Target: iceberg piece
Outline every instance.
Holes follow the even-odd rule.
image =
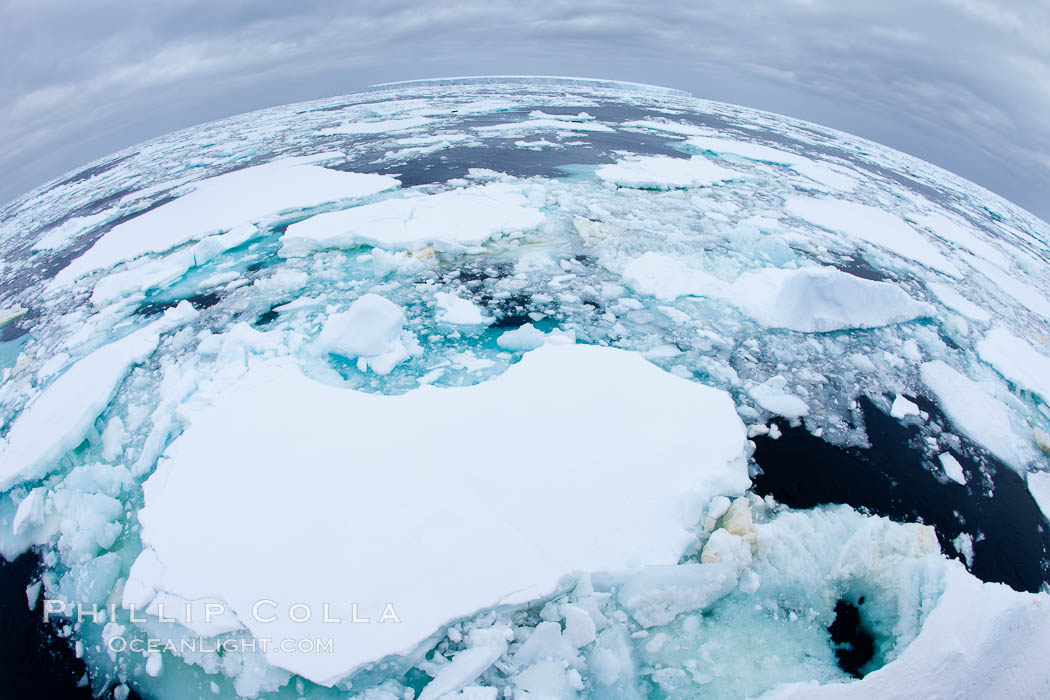
[[[1032,392],[1040,396],[1044,402],[1050,402],[1050,358],[1037,350],[1026,341],[1015,336],[1002,327],[995,327],[975,346],[981,359],[990,364],[1004,377],[1020,389]]]
[[[357,298],[347,311],[330,315],[318,337],[318,345],[322,350],[350,359],[357,359],[378,374],[388,374],[396,365],[410,356],[401,336],[406,319],[400,307],[380,295],[369,293]]]
[[[404,249],[417,250],[431,244],[457,247],[478,245],[498,234],[514,233],[534,229],[545,220],[538,208],[530,205],[520,188],[504,183],[490,183],[482,186],[462,188],[436,194],[390,199],[345,210],[318,215],[289,226],[282,236],[281,255],[285,257],[302,256],[318,250],[368,245],[389,249]]]
[[[939,455],[939,460],[946,476],[953,481],[961,485],[965,485],[967,481],[965,474],[961,465],[955,457],[950,453],[946,452]]]
[[[958,268],[932,243],[921,233],[898,216],[879,208],[851,201],[838,199],[820,199],[805,197],[789,197],[784,204],[791,214],[821,227],[886,249],[902,257],[915,261],[932,269],[957,278],[963,276]]]
[[[809,412],[808,404],[802,399],[786,390],[786,379],[781,375],[777,375],[750,389],[748,393],[761,407],[770,412],[790,419],[797,419],[806,416]]]
[[[469,300],[448,292],[435,292],[435,297],[438,314],[438,320],[448,324],[469,326],[474,325],[488,325],[493,319],[484,315],[482,309]]]
[[[1006,464],[1021,472],[1037,456],[1028,436],[1015,429],[1010,409],[995,397],[981,384],[970,379],[940,360],[921,364],[920,373],[922,381],[933,393],[938,403],[953,425],[987,449]]]
[[[1028,488],[1033,497],[1046,519],[1050,522],[1050,472],[1045,471],[1033,472],[1027,474],[1026,479]]]
[[[668,190],[712,185],[720,182],[743,178],[741,173],[719,166],[702,156],[695,156],[691,158],[677,158],[666,156],[647,156],[631,155],[615,163],[602,166],[597,169],[596,176],[600,179],[626,188]]]
[[[141,603],[157,590],[191,600],[213,597],[224,601],[255,637],[335,638],[333,654],[267,653],[269,663],[329,686],[362,665],[392,654],[405,654],[447,622],[491,605],[524,603],[551,593],[572,571],[620,571],[649,564],[675,565],[692,538],[704,504],[717,494],[739,493],[748,487],[746,431],[728,394],[669,374],[634,353],[600,346],[549,344],[531,352],[496,379],[474,386],[442,389],[424,386],[399,396],[368,394],[320,384],[305,377],[291,360],[273,360],[253,366],[235,385],[218,389],[211,405],[182,409],[189,424],[145,484],[145,506],[140,512],[145,559],[161,566],[134,565],[124,595]],[[252,605],[258,600],[274,600],[276,620],[264,624],[252,616]],[[293,602],[308,605],[314,614],[308,622],[294,623],[286,613]],[[536,509],[549,497],[553,483],[564,507]],[[344,624],[322,624],[322,604]],[[381,621],[389,603],[401,622]],[[353,624],[351,605],[371,623]],[[185,518],[189,511],[208,512],[209,518]]]
[[[89,249],[57,274],[55,284],[67,284],[86,274],[152,253],[164,252],[186,243],[287,211],[303,209],[341,200],[364,197],[400,185],[399,181],[389,176],[336,171],[303,162],[308,158],[289,158],[224,174],[197,182],[193,191],[117,226],[105,234]]]
[[[920,416],[920,411],[918,405],[899,394],[897,394],[892,404],[890,413],[891,417],[898,419],[902,419],[908,416]]]
[[[768,268],[743,273],[726,291],[727,299],[764,325],[804,332],[826,332],[854,328],[874,328],[913,320],[931,314],[935,310],[930,305],[916,301],[895,284],[864,279],[830,267],[808,267],[795,270]]]
[[[186,301],[166,312],[163,318],[116,341],[103,346],[75,363],[43,390],[15,419],[7,435],[7,447],[0,455],[0,491],[6,490],[18,482],[41,477],[53,468],[60,457],[78,445],[87,435],[95,420],[107,406],[125,377],[133,366],[145,360],[156,348],[161,334],[186,322],[198,314]]]

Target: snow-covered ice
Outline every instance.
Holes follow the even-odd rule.
[[[520,189],[506,183],[491,183],[484,185],[453,190],[437,194],[389,199],[341,211],[318,215],[289,226],[282,237],[281,254],[287,257],[303,255],[318,250],[368,245],[384,248],[404,248],[415,250],[431,244],[459,246],[477,245],[498,234],[521,232],[535,228],[543,222],[543,216],[537,207],[531,205]]]
[[[614,164],[602,166],[597,169],[596,174],[599,178],[623,187],[664,190],[709,185],[742,177],[740,173],[717,165],[701,156],[686,159],[663,156],[630,156]]]
[[[1004,377],[1022,390],[1034,392],[1040,396],[1044,402],[1050,403],[1050,357],[1034,348],[1031,344],[1017,337],[1004,328],[996,326],[975,346],[980,358],[995,367]]]
[[[388,176],[341,172],[309,164],[309,158],[290,158],[235,171],[199,182],[193,191],[111,229],[88,250],[60,272],[55,282],[68,283],[85,274],[151,253],[163,252],[210,234],[225,232],[241,224],[250,223],[284,212],[318,206],[330,202],[363,197],[398,186],[398,180]]]
[[[687,545],[703,504],[716,495],[747,489],[745,429],[726,394],[668,374],[637,355],[613,349],[563,344],[536,348],[498,378],[466,389],[422,388],[397,397],[353,392],[316,383],[288,364],[256,365],[237,385],[223,389],[210,406],[185,412],[189,423],[145,485],[146,503],[140,514],[144,542],[164,566],[158,579],[135,584],[191,600],[212,596],[228,602],[243,624],[257,636],[300,638],[332,634],[337,639],[333,654],[272,654],[268,661],[322,684],[330,685],[360,666],[390,654],[405,654],[445,624],[485,606],[529,601],[551,593],[573,571],[618,570],[649,564],[675,564]],[[268,625],[252,619],[251,605],[261,599],[305,604],[351,619],[351,601],[373,624],[324,625],[319,618],[299,625],[286,616]],[[530,516],[554,483],[565,507]],[[379,623],[386,604],[393,602],[401,623]],[[187,510],[210,513],[196,524],[183,517]],[[536,439],[510,440],[508,428]]]

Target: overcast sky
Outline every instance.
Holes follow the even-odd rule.
[[[784,113],[855,133],[922,157],[987,187],[1050,220],[1050,2],[1043,0],[692,0],[659,4],[621,1],[499,0],[418,2],[367,0],[0,0],[0,203],[94,159],[171,130],[262,107],[345,93],[382,81],[473,74],[554,74],[608,78],[667,85],[704,97]]]

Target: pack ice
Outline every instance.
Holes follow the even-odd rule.
[[[437,699],[441,698],[1050,697],[1048,561],[1021,562],[1044,577],[1023,591],[995,582],[994,562],[1018,563],[972,521],[947,534],[923,522],[829,503],[799,510],[760,496],[752,442],[792,447],[800,435],[855,456],[875,447],[871,410],[912,437],[899,447],[901,476],[928,470],[945,497],[1003,504],[1019,542],[1046,544],[1050,509],[1050,276],[1050,226],[971,183],[885,147],[821,127],[652,87],[571,78],[505,78],[381,85],[371,91],[233,117],[147,142],[30,193],[0,210],[0,553],[9,560],[32,548],[41,566],[25,597],[32,606],[58,605],[56,634],[83,659],[96,696]],[[137,652],[119,646],[152,639],[167,644]],[[851,643],[832,635],[852,618]],[[76,613],[93,603],[106,611],[97,618]]]

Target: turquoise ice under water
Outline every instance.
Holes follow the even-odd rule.
[[[254,651],[113,653],[112,639],[198,639],[200,630],[157,619],[132,622],[129,589],[189,597],[194,588],[143,572],[153,549],[178,540],[179,521],[138,518],[150,499],[174,509],[158,464],[183,469],[172,443],[199,435],[193,423],[195,412],[231,393],[255,367],[292,367],[313,381],[348,392],[415,397],[425,384],[439,391],[494,382],[531,352],[576,343],[638,353],[670,375],[725,392],[750,437],[767,434],[776,416],[840,446],[866,444],[859,396],[920,429],[919,449],[945,484],[940,455],[998,461],[1026,476],[1033,497],[1047,510],[1048,388],[1048,225],[967,181],[890,149],[818,126],[655,88],[588,81],[501,80],[380,86],[368,92],[244,115],[156,139],[31,193],[1,212],[3,308],[24,306],[33,312],[14,323],[27,334],[0,344],[5,451],[0,456],[0,550],[8,559],[33,546],[44,556],[42,599],[115,606],[115,619],[64,620],[99,694],[133,688],[147,697],[594,697],[784,697],[815,692],[810,681],[844,694],[919,693],[914,668],[953,668],[960,687],[992,672],[977,664],[965,671],[936,656],[936,640],[956,635],[975,645],[1006,645],[1018,659],[1041,652],[1047,599],[980,584],[942,554],[933,530],[830,506],[797,512],[736,488],[710,486],[677,561],[637,561],[614,570],[581,570],[564,541],[548,541],[566,574],[555,587],[510,604],[456,610],[399,653],[324,668]],[[876,651],[859,682],[840,668],[828,631],[840,600],[855,604]],[[948,611],[967,606],[1036,620],[1006,641],[993,624],[975,633]],[[512,515],[517,531],[575,507],[554,485],[532,508]],[[278,576],[288,567],[245,527],[214,529],[214,542],[259,548]],[[990,680],[995,690],[1040,688],[1046,673],[1033,665],[1030,677]],[[699,485],[724,472],[746,481],[747,464],[724,461],[696,474]],[[390,566],[418,555],[416,541],[396,540],[382,548]],[[65,390],[60,380],[100,352],[115,356]],[[907,396],[935,400],[947,421],[907,411]],[[508,426],[509,440],[543,444],[527,424]],[[454,534],[505,525],[432,522]],[[249,639],[242,627],[203,634],[212,641]],[[49,399],[57,413],[32,420],[33,408]],[[234,492],[230,508],[250,508],[252,499]],[[204,578],[210,599],[228,584]],[[413,434],[401,433],[390,449],[413,445]],[[464,590],[485,572],[461,571]],[[297,432],[285,444],[326,437]],[[466,425],[451,445],[476,438]],[[723,435],[745,458],[749,445]],[[590,529],[579,521],[564,540]]]

